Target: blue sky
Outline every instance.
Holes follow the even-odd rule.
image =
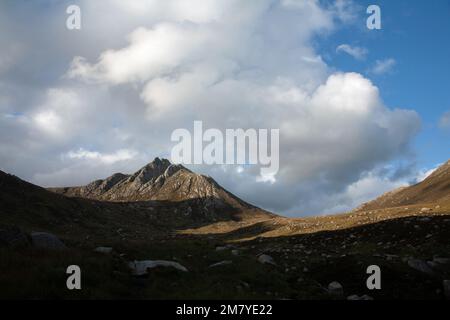
[[[360,13],[359,26],[352,25],[344,27],[320,44],[332,53],[341,42],[368,48],[367,60],[359,61],[347,55],[333,55],[329,62],[334,65],[337,69],[345,71],[356,71],[367,75],[380,89],[382,97],[388,106],[414,109],[419,113],[422,120],[422,129],[414,142],[419,167],[430,168],[449,159],[450,145],[450,132],[439,128],[438,123],[443,114],[450,110],[450,0],[425,1],[419,0],[397,0],[393,1],[357,1],[361,8]],[[365,28],[363,20],[367,16],[363,15],[365,10],[370,4],[378,4],[382,11],[382,30],[369,30]],[[396,63],[392,71],[381,75],[374,75],[368,71],[375,61],[389,58],[395,59]]]

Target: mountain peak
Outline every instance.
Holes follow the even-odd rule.
[[[160,176],[164,174],[164,173],[171,165],[170,161],[166,159],[155,158],[154,160],[143,167],[135,173],[131,177],[133,181],[135,181],[140,184],[144,184],[156,179]]]
[[[168,160],[164,158],[155,157],[155,159],[153,161],[146,165],[147,166],[157,167],[162,166],[167,166],[171,165],[171,162]]]
[[[149,172],[156,171],[160,172],[161,171],[165,171],[168,167],[172,165],[170,161],[166,159],[162,159],[158,157],[156,157],[153,161],[147,164],[141,168],[138,172],[143,171]]]
[[[188,206],[193,205],[192,209],[212,217],[221,212],[258,212],[264,215],[268,214],[245,202],[224,189],[213,179],[193,172],[181,165],[175,165],[166,159],[155,158],[155,159],[131,175],[117,174],[103,180],[94,181],[86,186],[79,187],[50,189],[51,191],[72,197],[78,197],[104,201],[124,202],[147,201],[158,201],[184,203]]]

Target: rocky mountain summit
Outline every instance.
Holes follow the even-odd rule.
[[[229,213],[233,211],[244,213],[251,210],[251,215],[272,215],[247,203],[224,189],[214,179],[193,172],[181,165],[171,164],[169,160],[157,158],[131,175],[117,173],[103,180],[97,180],[85,186],[60,188],[49,188],[50,191],[70,197],[84,198],[103,201],[120,202],[162,201],[174,203],[186,203],[190,205],[187,210],[192,210],[192,206],[197,207],[201,206],[201,211],[219,213],[224,212]]]

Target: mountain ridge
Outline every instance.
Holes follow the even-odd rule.
[[[365,203],[358,207],[353,211],[363,211],[383,209],[389,208],[423,204],[445,202],[450,202],[450,160],[438,167],[438,168],[422,181],[414,185],[399,188],[388,192],[375,199]]]
[[[107,178],[94,181],[84,186],[56,188],[48,188],[48,190],[71,197],[78,197],[108,201],[134,201],[157,200],[170,200],[171,194],[162,191],[167,189],[166,182],[183,178],[190,179],[191,184],[188,189],[192,192],[184,195],[189,198],[214,196],[214,190],[207,190],[200,188],[200,184],[204,183],[203,187],[214,187],[224,189],[217,184],[212,178],[202,175],[194,173],[188,169],[181,165],[176,165],[172,164],[166,159],[155,158],[154,160],[132,174],[116,173]],[[173,195],[175,199],[181,195]]]
[[[271,217],[275,215],[244,201],[219,185],[213,178],[195,173],[181,165],[172,164],[166,159],[155,158],[153,161],[131,174],[116,173],[106,179],[94,181],[85,186],[56,188],[48,188],[49,191],[69,197],[82,198],[101,201],[122,202],[155,201],[181,202],[188,201],[195,204],[208,213],[216,211],[229,212],[233,211],[240,212],[252,212],[257,215]]]

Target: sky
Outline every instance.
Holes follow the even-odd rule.
[[[421,181],[450,156],[450,0],[351,1],[281,0],[240,1],[236,0],[185,0],[21,1],[4,0],[0,4],[0,169],[41,186],[81,185],[117,172],[132,173],[156,157],[170,158],[172,148],[171,133],[178,128],[192,129],[194,120],[201,120],[207,128],[280,129],[280,170],[273,179],[261,179],[259,166],[219,165],[190,165],[189,169],[211,176],[229,191],[254,204],[277,213],[293,217],[342,212],[353,208],[389,190]],[[66,26],[68,5],[78,5],[81,10],[81,30],[69,30]],[[369,30],[366,25],[368,5],[378,5],[381,10],[381,30]]]

